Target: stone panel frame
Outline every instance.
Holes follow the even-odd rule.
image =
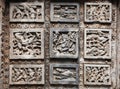
[[[111,36],[112,36],[112,29],[85,29],[85,31],[84,31],[84,58],[86,58],[86,59],[111,59],[111,42],[112,40],[111,40]],[[108,45],[109,45],[109,47],[107,51],[108,51],[108,55],[97,55],[97,56],[94,56],[94,55],[87,55],[87,47],[86,46],[87,46],[86,40],[87,40],[87,31],[97,31],[97,32],[102,32],[103,30],[104,32],[108,32],[109,44]],[[98,52],[100,52],[100,50]],[[108,51],[109,50],[109,51]],[[93,54],[93,53],[92,54]]]
[[[79,3],[67,3],[63,2],[65,3],[51,3],[51,7],[50,12],[51,22],[79,22],[79,7],[80,9]],[[77,14],[76,19],[55,19],[54,16],[54,5],[58,5],[61,6],[59,5],[68,6],[75,5],[77,8],[76,12],[78,12],[76,14],[76,16]]]
[[[54,64],[50,64],[50,72],[49,70],[50,74],[50,77],[49,75],[50,80],[50,84],[56,84],[69,85],[69,84],[72,85],[78,85],[78,79],[79,81],[78,77],[79,79],[78,75],[79,77],[78,72],[78,65],[76,64],[56,64],[52,63]],[[54,68],[64,68],[73,69],[71,68],[75,69],[76,75],[75,73],[76,79],[75,81],[71,81],[69,80],[70,81],[65,80],[67,81],[63,80],[65,81],[60,80],[62,81],[58,80],[54,80],[54,78],[53,74]],[[66,71],[65,70],[65,72],[66,72]],[[72,75],[71,74],[71,76],[72,76]],[[72,80],[72,79],[71,78],[71,80]]]
[[[50,58],[78,58],[79,49],[79,45],[78,38],[79,40],[78,33],[79,33],[78,28],[51,28],[50,31]],[[53,32],[58,32],[56,33],[62,32],[60,33],[72,32],[76,32],[76,36],[75,41],[76,39],[75,43],[76,41],[75,47],[76,45],[75,52],[77,52],[73,55],[74,54],[65,54],[59,53],[61,54],[57,53],[59,54],[53,52]]]
[[[10,22],[44,22],[44,2],[39,2],[31,3],[25,2],[27,3],[10,3]],[[28,19],[30,18],[26,19],[16,19],[12,18],[13,14],[14,6],[17,5],[17,6],[20,5],[28,5],[26,4],[30,5],[34,5],[42,7],[41,8],[41,13],[40,11],[41,15],[41,18],[39,19]],[[30,8],[29,6],[28,8]],[[33,12],[34,14],[34,11]],[[38,16],[38,13],[37,14]]]
[[[111,3],[89,3],[88,2],[84,4],[84,8],[85,8],[84,13],[86,15],[84,17],[85,22],[100,22],[100,23],[111,23],[112,22],[112,4]],[[86,12],[87,11],[87,7],[89,4],[90,6],[102,6],[102,5],[108,5],[109,6],[109,20],[107,21],[105,19],[104,21],[101,21],[101,20],[89,20],[89,19],[87,19],[87,16],[86,16],[87,14],[86,13],[88,13]],[[94,13],[95,13],[95,10],[93,10]],[[92,10],[91,10],[92,11]],[[97,10],[98,11],[98,10]],[[107,11],[106,12],[107,12]]]
[[[112,81],[111,81],[111,66],[109,64],[86,64],[86,63],[84,64],[84,85],[105,85],[106,86],[107,85],[107,86],[110,86]],[[104,78],[107,77],[106,79],[109,79],[105,81],[108,81],[107,83],[106,82],[103,82],[103,83],[99,82],[98,81],[96,82],[96,81],[95,82],[87,82],[86,80],[88,80],[86,75],[89,75],[90,76],[90,74],[92,74],[94,71],[93,72],[89,74],[89,73],[87,73],[89,71],[86,69],[86,67],[91,67],[88,69],[92,71],[92,69],[90,69],[90,68],[94,68],[95,67],[100,69],[98,69],[98,73],[96,69],[95,72],[99,74],[99,80],[101,77],[104,76]],[[91,76],[91,79],[93,78],[93,80],[95,80],[95,78],[94,77],[98,77],[98,75],[95,74],[94,72],[95,76],[94,75],[93,76]],[[103,71],[101,71],[102,68],[108,68],[108,70],[105,70],[105,69]],[[99,73],[107,73],[107,75],[105,75],[105,76],[103,74],[100,75]],[[103,79],[103,80],[105,80]],[[90,78],[89,78],[90,79]],[[98,79],[97,79],[98,80]],[[109,81],[108,81],[109,80]]]
[[[42,28],[35,28],[33,29],[10,29],[10,59],[29,59],[27,60],[32,59],[44,59],[44,29]],[[41,36],[39,40],[41,43],[41,45],[39,44],[41,48],[41,54],[36,56],[32,55],[14,55],[13,50],[13,44],[14,46],[13,41],[14,36],[13,33],[15,32],[26,32],[24,33],[33,32],[37,32],[41,33]],[[33,38],[33,40],[34,40],[34,39]],[[37,39],[37,41],[38,41],[38,40]]]
[[[9,79],[9,84],[12,85],[27,85],[25,84],[32,85],[43,85],[45,81],[44,78],[45,80],[44,71],[44,64],[34,65],[28,64],[24,65],[26,64],[18,65],[14,64],[16,65],[11,65],[9,66],[10,68],[9,76],[10,74]],[[41,81],[37,81],[29,82],[30,81],[22,82],[24,81],[18,82],[13,82],[12,79],[13,75],[12,77],[13,73],[12,75],[13,71],[12,68],[15,68],[13,67],[17,68],[21,68],[22,69],[26,68],[26,70],[30,68],[41,68],[42,70],[42,72],[41,77],[42,75]],[[26,73],[28,72],[27,70]],[[36,74],[37,74],[37,73],[36,72]],[[18,77],[19,77],[19,76],[18,75]],[[27,77],[28,79],[28,76]],[[34,77],[35,77],[35,76],[34,75]]]

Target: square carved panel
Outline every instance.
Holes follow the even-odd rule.
[[[85,29],[84,40],[84,57],[86,58],[99,59],[97,58],[102,59],[111,59],[111,29]]]
[[[40,28],[38,29],[10,29],[10,59],[44,59],[44,29]]]
[[[50,57],[53,58],[77,58],[78,56],[78,35],[79,31],[78,33],[78,28],[54,28],[50,29]]]
[[[84,84],[87,85],[111,85],[111,78],[110,65],[106,65],[96,64],[84,64]]]
[[[50,83],[53,84],[64,84],[77,85],[78,83],[78,65],[76,64],[51,64],[50,67]]]
[[[112,20],[112,7],[111,3],[85,3],[85,22],[97,22],[106,23],[110,23]]]
[[[42,2],[38,2],[36,3],[10,3],[10,21],[13,22],[44,22],[44,3]]]
[[[51,21],[55,22],[59,22],[57,21],[62,22],[79,22],[79,4],[77,3],[51,3],[51,13],[50,11],[51,17]]]
[[[10,78],[9,83],[12,85],[18,85],[33,84],[44,84],[44,65],[42,64],[36,65],[32,65],[29,64],[25,65],[10,65],[10,77],[9,75]]]

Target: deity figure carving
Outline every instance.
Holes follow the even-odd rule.
[[[75,59],[78,55],[78,30],[77,30],[73,28],[74,29],[70,29],[66,30],[68,29],[61,30],[63,29],[58,29],[54,30],[56,29],[51,29],[51,35],[50,33],[51,37],[50,36],[51,43],[50,44],[51,48],[50,46],[51,51],[51,53],[50,51],[51,57],[57,57],[55,58],[59,57],[57,58],[61,57],[65,58],[64,57],[70,58],[68,57],[75,57]]]
[[[84,67],[84,83],[87,85],[111,85],[111,79],[110,74],[111,76],[110,69],[110,65],[106,65],[94,64],[85,64]]]
[[[88,22],[97,22],[106,23],[110,23],[112,20],[112,5],[109,3],[85,3],[85,21]]]
[[[44,4],[42,3],[11,3],[10,6],[10,21],[15,22],[43,22],[44,20]]]

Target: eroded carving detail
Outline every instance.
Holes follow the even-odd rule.
[[[10,21],[15,22],[43,22],[44,20],[44,4],[42,3],[11,3],[10,6]]]
[[[85,44],[84,48],[85,46],[84,50],[85,54],[84,53],[86,59],[87,58],[99,58],[110,59],[111,57],[111,29],[85,29],[85,42],[84,40]]]
[[[42,64],[40,65],[10,65],[10,84],[44,84],[44,65]]]
[[[65,58],[63,57],[72,58],[77,58],[78,56],[78,30],[74,28],[72,30],[72,28],[70,29],[51,29],[51,31],[50,36],[51,34],[50,41],[51,39],[50,46],[50,50],[51,48],[50,53],[51,58],[55,58],[53,57],[58,58]]]
[[[65,64],[67,65],[63,64],[51,64],[50,67],[50,80],[51,84],[78,84],[78,66],[73,64],[74,65],[70,64]]]
[[[84,67],[84,84],[89,85],[111,85],[110,70],[110,65],[106,65],[94,64],[85,64]]]
[[[18,58],[22,59],[26,59],[24,58],[29,59],[35,59],[44,58],[44,33],[42,28],[40,29],[21,29],[23,30],[19,29],[13,29],[9,30],[11,31],[11,36],[10,41],[11,39],[10,43],[11,45],[10,54],[10,58],[13,59],[20,59]]]
[[[51,6],[51,21],[55,21],[66,22],[78,22],[79,20],[79,4],[75,3],[52,3]]]
[[[85,3],[85,21],[88,22],[111,22],[112,18],[112,11],[111,4],[109,3]]]

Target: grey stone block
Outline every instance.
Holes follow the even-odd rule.
[[[77,48],[79,47],[78,42],[78,35],[79,31],[78,33],[78,28],[51,28],[50,31],[50,57],[53,58],[78,58],[79,49]]]
[[[50,15],[51,18],[51,21],[54,22],[79,22],[79,4],[77,3],[51,3],[51,9],[50,13],[51,17]]]
[[[53,84],[64,84],[77,85],[78,83],[79,78],[78,77],[78,65],[76,64],[50,64],[50,83]]]

